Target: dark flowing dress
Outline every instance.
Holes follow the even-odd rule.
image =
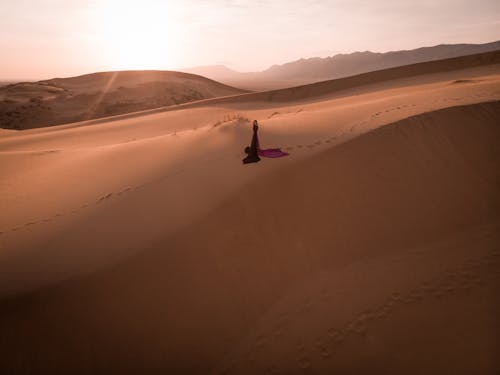
[[[246,147],[245,150],[248,156],[241,161],[245,164],[258,162],[261,160],[258,155],[259,151],[259,144],[257,130],[258,132],[258,126],[254,124],[253,129],[253,134],[251,143],[250,147]]]

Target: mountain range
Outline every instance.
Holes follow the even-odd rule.
[[[256,72],[237,72],[223,65],[203,66],[182,70],[184,72],[196,74],[233,86],[256,91],[289,87],[316,82],[340,78],[373,71],[417,63],[500,50],[500,41],[482,44],[445,44],[429,47],[424,47],[411,50],[404,50],[381,53],[366,51],[347,54],[338,54],[330,57],[320,58],[322,57],[305,58],[280,65],[274,65],[264,71]]]

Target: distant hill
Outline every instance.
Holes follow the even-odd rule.
[[[219,82],[243,89],[254,91],[262,91],[297,86],[309,82],[302,79],[296,80],[292,79],[276,80],[271,77],[265,75],[264,72],[239,72],[231,69],[223,65],[214,65],[210,66],[201,66],[193,68],[184,69],[181,71],[188,73],[195,74],[216,80]]]
[[[216,76],[220,79],[230,79],[236,76],[241,75],[250,75],[254,73],[241,73],[231,69],[223,65],[212,65],[210,66],[201,66],[187,69],[182,71],[184,72],[198,75],[213,79],[212,76]]]
[[[184,71],[195,73],[231,85],[252,90],[282,88],[345,77],[368,72],[418,63],[500,50],[500,41],[483,44],[468,44],[440,45],[409,50],[396,51],[383,53],[378,53],[367,51],[348,54],[339,54],[331,57],[321,58],[317,57],[299,60],[281,65],[275,65],[261,72],[241,73],[220,65],[193,68]]]
[[[23,129],[54,125],[126,113],[165,106],[184,103],[192,101],[242,93],[246,92],[197,75],[168,71],[122,71],[120,72],[102,72],[67,78],[58,78],[36,82],[21,82],[0,87],[0,127],[10,129]]]
[[[17,81],[6,80],[2,81],[1,79],[0,82],[0,87],[15,83]]]

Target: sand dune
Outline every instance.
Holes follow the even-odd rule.
[[[288,102],[307,99],[330,98],[336,96],[348,96],[366,92],[371,89],[375,91],[380,90],[383,83],[387,87],[403,87],[453,78],[458,70],[466,70],[465,75],[471,77],[479,75],[497,73],[500,62],[500,51],[486,53],[420,63],[356,75],[348,77],[284,89],[242,94],[243,90],[223,85],[205,78],[185,73],[154,71],[134,72],[98,73],[77,77],[11,85],[5,87],[0,90],[0,113],[1,127],[8,128],[22,129],[67,123],[91,119],[77,126],[123,119],[171,110],[178,111],[178,103],[183,108],[199,107],[260,102]]]
[[[68,78],[59,78],[36,82],[16,83],[0,88],[0,127],[11,129],[26,129],[68,123],[72,122],[176,104],[197,100],[241,93],[246,91],[224,85],[206,78],[190,74],[166,71],[123,71],[119,72],[103,72]]]
[[[225,106],[235,104],[243,105],[248,102],[250,108],[255,108],[256,101],[260,106],[269,102],[272,106],[276,103],[291,104],[295,101],[309,100],[314,101],[361,94],[371,91],[378,91],[389,88],[418,86],[424,83],[434,83],[452,80],[453,83],[473,83],[478,76],[496,74],[500,68],[500,51],[486,53],[420,63],[366,73],[348,77],[320,82],[294,87],[267,91],[233,95],[222,97],[197,101],[179,105],[183,109],[211,106]],[[119,120],[147,114],[158,113],[171,110],[178,111],[178,107],[167,107],[160,108],[85,122],[80,125],[91,124],[113,120]],[[453,81],[457,77],[465,76],[471,78],[468,80],[462,80]]]
[[[435,68],[406,67],[407,76],[378,72],[398,80],[376,80],[377,75],[353,78],[347,84],[330,82],[330,92],[320,85],[279,92],[242,95],[237,98],[207,101],[166,111],[149,111],[112,119],[17,132],[7,131],[0,136],[0,194],[4,214],[0,217],[0,349],[3,354],[0,371],[7,373],[158,373],[366,373],[495,373],[500,367],[496,353],[500,341],[499,311],[500,177],[500,74],[496,54],[486,63],[478,57],[468,62],[434,63]],[[241,166],[242,149],[249,141],[251,119],[259,119],[262,147],[284,147],[290,157]]]

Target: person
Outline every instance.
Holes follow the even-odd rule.
[[[252,140],[250,146],[245,148],[245,153],[248,155],[242,160],[243,164],[254,163],[258,162],[261,160],[259,156],[259,148],[258,133],[257,135],[258,129],[258,124],[257,120],[254,120],[253,125],[253,133]]]

